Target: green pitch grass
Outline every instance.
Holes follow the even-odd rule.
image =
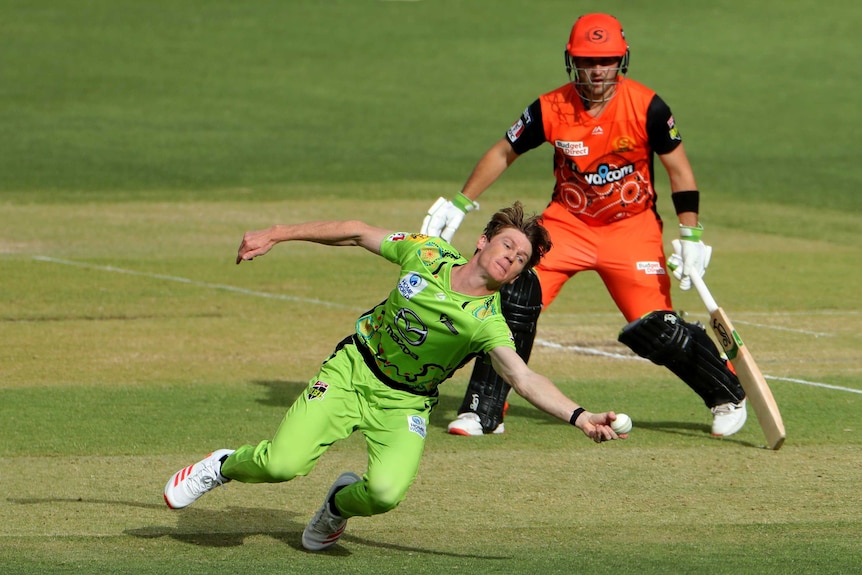
[[[848,0],[815,7],[806,2],[635,3],[478,1],[104,2],[63,3],[0,1],[0,119],[5,131],[0,143],[0,545],[3,574],[247,572],[251,573],[781,573],[845,574],[857,571],[861,528],[862,337],[859,168],[853,150],[861,78],[851,65],[861,8]],[[467,370],[443,386],[418,478],[401,507],[380,517],[352,519],[339,545],[316,555],[301,550],[301,531],[338,473],[365,470],[364,444],[358,436],[332,447],[309,476],[281,485],[228,484],[181,512],[167,510],[160,494],[171,473],[218,449],[269,438],[291,403],[358,314],[383,298],[398,270],[362,250],[301,244],[279,246],[261,260],[235,267],[234,256],[243,232],[278,222],[355,217],[395,229],[415,229],[434,198],[455,193],[477,158],[539,93],[565,82],[561,47],[578,12],[606,10],[622,18],[632,49],[632,77],[654,87],[672,106],[703,191],[703,222],[715,255],[706,279],[761,365],[784,415],[788,438],[780,452],[767,451],[752,409],[742,432],[724,440],[709,436],[709,414],[692,392],[662,369],[637,359],[615,340],[623,320],[594,274],[576,278],[542,317],[531,365],[590,409],[626,411],[636,425],[628,441],[597,445],[514,397],[503,436],[466,439],[444,433],[463,395]],[[539,211],[549,198],[551,150],[542,148],[522,158],[482,199],[483,209],[466,220],[454,243],[469,251],[489,212],[518,198]],[[674,289],[675,305],[695,321],[708,317],[695,294]],[[671,224],[674,216],[661,179],[660,211]]]

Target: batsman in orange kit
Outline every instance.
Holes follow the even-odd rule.
[[[422,232],[449,240],[467,213],[478,208],[477,198],[521,155],[547,142],[553,146],[554,187],[550,203],[542,215],[555,247],[532,274],[525,274],[502,291],[503,311],[516,340],[517,351],[527,362],[533,345],[539,313],[557,297],[563,285],[577,273],[589,270],[597,272],[628,324],[620,331],[619,340],[639,355],[668,368],[698,394],[712,413],[712,435],[729,436],[741,429],[746,421],[745,395],[737,377],[701,325],[684,321],[673,309],[662,238],[662,222],[656,208],[657,193],[654,186],[654,160],[657,156],[669,177],[671,197],[679,219],[681,265],[675,272],[683,290],[690,289],[692,274],[703,275],[712,250],[701,241],[702,227],[699,222],[699,191],[670,108],[653,90],[625,76],[629,63],[629,49],[620,21],[607,14],[586,14],[575,21],[563,55],[570,81],[533,101],[499,141],[480,158],[459,194],[450,201],[440,197],[426,214]],[[449,424],[449,432],[460,436],[502,432],[508,387],[481,357],[476,362],[458,417]]]

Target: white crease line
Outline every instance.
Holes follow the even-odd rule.
[[[740,320],[735,320],[736,324],[746,325],[779,331],[783,331],[808,335],[812,335],[816,337],[834,337],[835,334],[823,332],[819,332],[800,329],[789,328],[778,326],[762,324]]]
[[[784,381],[802,384],[812,386],[836,390],[860,394],[862,394],[862,390],[816,382],[812,382],[800,379],[779,377],[766,375],[764,373],[764,378],[780,381]]]
[[[538,338],[536,338],[535,343],[548,348],[566,351],[572,351],[584,354],[605,357],[613,359],[648,361],[646,359],[633,355],[620,354],[602,351],[597,349],[579,346],[566,346]],[[817,387],[860,394],[862,394],[862,390],[833,385],[820,382],[813,382],[805,380],[772,376],[767,374],[763,374],[766,379],[778,381],[783,381],[802,384]]]
[[[202,287],[273,299],[312,304],[355,311],[365,311],[361,308],[310,298],[304,298],[286,295],[255,291],[222,284],[216,284],[197,281],[181,277],[141,272],[109,266],[97,265],[43,256],[33,256],[35,260],[111,272],[176,282]]]
[[[822,332],[765,324],[741,320],[734,317],[732,320],[735,325],[744,325],[766,329],[814,336],[815,337],[836,337],[835,333]],[[695,314],[686,314],[686,316],[705,324],[709,324],[709,317]],[[584,314],[580,317],[589,317],[591,314]],[[598,317],[598,314],[592,314],[593,317]],[[779,315],[776,317],[782,317]]]
[[[186,278],[141,272],[108,266],[97,265],[43,256],[33,256],[34,260],[125,274],[177,282],[195,286],[216,289],[258,297],[313,304],[356,311],[362,311],[365,309],[309,298],[304,298],[249,290],[228,285],[199,282]],[[549,348],[567,351],[573,351],[584,354],[624,360],[649,361],[637,356],[607,352],[593,348],[577,346],[566,346],[541,339],[536,339],[535,343]],[[765,378],[854,393],[862,393],[860,390],[822,383],[790,378],[777,377],[764,374]]]
[[[578,346],[566,346],[538,338],[535,343],[549,348],[567,351],[573,351],[585,354],[624,360],[649,361],[638,356],[614,353],[602,351],[597,349]]]

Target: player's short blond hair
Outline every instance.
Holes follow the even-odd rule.
[[[549,233],[542,224],[542,216],[534,215],[525,215],[523,205],[517,200],[513,205],[499,210],[492,217],[486,226],[483,235],[489,240],[506,228],[511,228],[521,231],[526,236],[532,247],[532,253],[524,271],[529,270],[539,263],[542,257],[551,249],[552,245]]]

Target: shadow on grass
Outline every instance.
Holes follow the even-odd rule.
[[[702,423],[671,421],[647,421],[639,420],[636,424],[638,428],[668,434],[694,438],[707,438],[717,441],[730,442],[742,446],[760,448],[764,446],[730,437],[726,438],[712,436],[710,426]],[[288,408],[305,388],[308,382],[281,380],[256,380],[251,383],[264,387],[267,391],[267,397],[257,400],[261,405]],[[448,424],[461,406],[462,398],[443,394],[430,417],[430,426],[445,430]],[[537,424],[559,425],[560,421],[531,406],[519,405],[510,405],[506,416],[533,420]]]
[[[711,435],[711,427],[706,424],[690,422],[666,421],[645,421],[641,420],[637,422],[637,428],[644,429],[667,434],[698,438],[707,438],[714,441],[728,442],[742,446],[751,447],[763,447],[753,443],[732,437],[717,437]]]
[[[256,400],[262,405],[274,407],[282,407],[286,409],[290,407],[296,399],[302,392],[308,384],[308,381],[269,380],[254,380],[250,383],[263,387],[267,393],[266,397]]]
[[[8,498],[8,502],[19,505],[30,505],[68,503],[86,505],[106,505],[166,511],[176,518],[176,526],[152,525],[122,530],[124,534],[141,539],[156,539],[165,537],[190,545],[216,548],[241,546],[248,537],[260,535],[268,536],[299,551],[308,552],[301,546],[301,536],[308,518],[286,510],[240,507],[229,507],[217,510],[189,508],[171,512],[164,505],[129,501],[117,501],[101,499],[69,498],[26,498],[20,499]],[[375,541],[345,533],[338,544],[322,553],[334,556],[348,556],[352,553],[344,547],[344,543],[401,552],[464,558],[496,560],[511,560],[513,556],[465,554]],[[362,521],[361,516],[353,521]]]
[[[266,391],[266,397],[256,400],[262,405],[273,407],[282,407],[286,410],[305,389],[307,382],[283,380],[253,380],[253,384],[263,387]],[[439,397],[439,403],[432,412],[430,425],[445,430],[449,422],[460,406],[461,399],[444,395]],[[558,424],[557,420],[530,406],[511,406],[508,415],[533,419],[539,422]]]

